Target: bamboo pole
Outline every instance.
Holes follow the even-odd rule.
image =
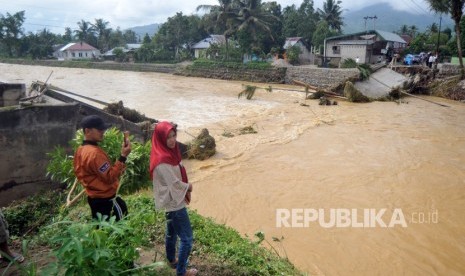
[[[403,94],[419,99],[435,104],[439,105],[440,106],[446,107],[450,107],[450,106],[443,104],[432,101],[415,95],[411,94],[400,89],[398,90]]]

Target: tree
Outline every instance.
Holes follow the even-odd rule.
[[[286,7],[283,12],[283,32],[286,37],[302,37],[308,45],[314,44],[312,40],[313,35],[317,27],[317,24],[319,20],[319,15],[314,9],[313,5],[313,1],[304,0],[298,9],[294,5]]]
[[[414,25],[413,25],[409,27],[409,35],[413,38],[415,38],[416,34],[418,30],[418,28]]]
[[[270,24],[274,21],[279,21],[279,18],[264,10],[262,5],[261,0],[243,0],[238,2],[239,7],[235,19],[237,26],[237,32],[244,32],[250,35],[250,45],[243,45],[246,49],[250,50],[254,47],[258,47],[259,36],[257,32],[261,31],[268,37],[274,40],[273,34],[271,33]]]
[[[95,19],[95,23],[91,24],[93,29],[94,29],[97,36],[97,48],[103,53],[109,50],[109,43],[111,32],[111,28],[108,28],[109,23],[108,21],[104,21],[104,19]]]
[[[431,33],[437,33],[438,31],[438,25],[436,23],[432,23],[431,25],[427,27],[427,31],[429,31]]]
[[[30,57],[34,59],[41,58],[47,58],[53,54],[53,46],[56,42],[57,36],[46,29],[43,29],[42,31],[36,34],[30,32],[23,40],[23,43],[27,43],[28,47],[27,46],[26,54]]]
[[[333,30],[338,30],[336,31],[341,32],[341,29],[343,25],[343,18],[341,17],[342,11],[340,4],[343,2],[339,0],[335,1],[336,0],[325,0],[327,1],[323,3],[323,10],[319,9],[318,8],[318,12],[321,18],[327,22],[329,27]]]
[[[401,35],[404,35],[409,33],[409,28],[408,26],[404,24],[404,26],[403,24],[400,28],[400,31],[399,31]]]
[[[126,30],[125,31],[123,35],[124,38],[126,43],[137,43],[138,41],[137,34],[132,30],[128,30],[130,29]]]
[[[20,37],[23,33],[22,30],[22,26],[24,22],[25,18],[25,11],[21,11],[12,15],[9,13],[6,14],[6,16],[0,15],[0,43],[4,46],[9,57],[18,56],[19,52],[20,42],[21,44]]]
[[[72,35],[72,31],[71,28],[67,27],[65,28],[65,32],[63,36],[62,35],[62,39],[64,43],[68,43],[72,41],[73,39]]]
[[[95,34],[95,30],[90,23],[84,20],[79,21],[81,22],[77,22],[79,29],[75,30],[74,31],[75,34],[77,39],[81,42],[85,42],[93,46],[97,46],[96,43],[96,39],[94,35]]]
[[[157,46],[156,48],[162,49],[165,51],[171,51],[177,60],[180,60],[186,58],[190,55],[190,47],[205,35],[204,31],[199,28],[200,19],[194,15],[190,16],[186,16],[179,12],[174,16],[169,18],[159,29],[152,42]]]
[[[197,11],[203,10],[208,12],[205,16],[208,21],[215,22],[217,29],[221,30],[225,37],[226,49],[226,60],[230,59],[229,58],[229,39],[235,31],[234,18],[236,17],[236,13],[237,5],[234,0],[218,0],[219,5],[200,5],[197,7]]]
[[[452,19],[453,19],[455,24],[456,40],[458,55],[460,64],[461,72],[461,79],[465,79],[465,71],[462,58],[463,57],[462,53],[461,38],[461,28],[460,23],[463,13],[463,9],[465,4],[465,0],[426,0],[430,6],[431,10],[439,13],[443,13],[450,14]]]

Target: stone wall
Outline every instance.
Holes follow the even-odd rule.
[[[258,70],[256,69],[245,69],[241,68],[235,69],[225,67],[221,68],[216,67],[214,68],[193,68],[189,66],[175,73],[177,75],[199,77],[220,79],[227,80],[238,80],[255,82],[274,83],[284,83],[286,74],[286,68],[275,68]]]
[[[358,78],[359,74],[359,70],[355,68],[351,69],[336,69],[328,68],[306,67],[302,67],[296,66],[294,67],[287,67],[287,71],[286,75],[285,82],[291,84],[293,80],[298,80],[320,88],[327,88],[325,89],[333,88],[343,83],[349,79]]]
[[[12,59],[0,59],[0,63],[6,63],[26,65],[34,65],[45,66],[58,67],[81,68],[95,69],[118,70],[147,72],[173,73],[177,70],[179,66],[175,64],[156,64],[134,63],[101,62],[81,61],[69,61],[47,60],[34,60]]]
[[[456,65],[448,63],[443,63],[445,64],[440,64],[438,67],[439,71],[439,75],[448,76],[459,75],[460,73],[460,69],[459,65]]]
[[[75,136],[78,105],[74,104],[49,105],[39,104],[24,108],[20,108],[18,105],[8,107],[0,108],[0,147],[2,150],[0,157],[0,206],[4,206],[10,203],[12,200],[22,198],[34,194],[40,190],[52,188],[46,176],[46,167],[49,160],[46,153],[50,152],[57,146],[69,147],[68,142]]]

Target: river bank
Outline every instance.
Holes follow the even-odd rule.
[[[451,107],[446,108],[416,99],[406,97],[401,105],[391,102],[376,102],[365,104],[341,102],[336,106],[319,106],[316,101],[304,100],[304,94],[276,89],[271,93],[258,89],[253,100],[238,99],[237,95],[242,89],[242,82],[174,76],[166,74],[10,65],[0,64],[0,71],[4,80],[30,82],[36,79],[43,80],[54,70],[51,83],[67,90],[108,102],[123,100],[127,107],[136,109],[149,117],[174,121],[179,124],[181,141],[188,141],[206,126],[217,141],[217,154],[206,161],[189,160],[185,163],[196,191],[191,206],[201,214],[237,229],[241,234],[251,237],[258,231],[263,231],[266,237],[285,237],[279,245],[279,254],[287,255],[293,264],[312,275],[360,275],[425,274],[458,275],[465,273],[465,267],[461,259],[465,250],[462,234],[465,230],[465,197],[459,192],[465,184],[465,131],[463,127],[465,112],[463,104],[439,98],[432,98]],[[363,220],[364,209],[386,210],[386,218],[390,218],[394,210],[401,210],[408,226],[381,227],[379,223],[372,227],[323,227],[317,220],[306,227],[299,225],[292,227],[277,226],[277,209],[325,210],[326,222],[330,221],[331,210],[358,209],[357,218]],[[253,126],[258,133],[231,137],[223,135],[247,126]],[[438,221],[419,222],[419,214],[424,217],[438,214]],[[275,85],[282,88],[297,88],[293,86]]]

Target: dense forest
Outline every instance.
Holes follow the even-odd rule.
[[[210,34],[223,34],[227,40],[224,46],[208,49],[215,54],[210,56],[223,60],[239,60],[243,54],[253,54],[263,57],[280,53],[286,37],[302,37],[308,48],[321,49],[325,38],[342,34],[343,23],[341,1],[337,0],[326,0],[321,8],[315,8],[312,0],[303,0],[300,6],[293,5],[283,7],[275,1],[265,2],[258,0],[218,0],[218,5],[199,5],[196,11],[202,11],[201,15],[184,15],[180,11],[163,23],[156,34],[152,37],[147,34],[142,38],[137,36],[134,31],[109,28],[110,22],[100,19],[81,19],[76,26],[66,28],[64,34],[55,34],[46,29],[33,33],[24,33],[22,26],[26,18],[26,10],[11,14],[0,14],[0,57],[42,59],[51,58],[55,46],[73,42],[83,41],[97,48],[103,53],[116,47],[124,47],[128,43],[143,43],[142,47],[135,52],[135,60],[139,62],[174,61],[193,59],[193,45]],[[416,26],[403,26],[396,32],[401,35],[406,34],[412,38],[410,46],[405,52],[415,53],[439,50],[442,56],[458,55],[458,42],[463,41],[463,34],[457,32],[465,23],[460,14],[458,28],[453,32],[449,27],[442,31],[435,22],[424,32],[419,32]],[[449,13],[456,23],[453,11],[452,0],[449,7],[441,12]],[[438,0],[429,0],[431,9],[440,11],[443,7],[434,5]],[[459,40],[454,34],[459,33]]]

